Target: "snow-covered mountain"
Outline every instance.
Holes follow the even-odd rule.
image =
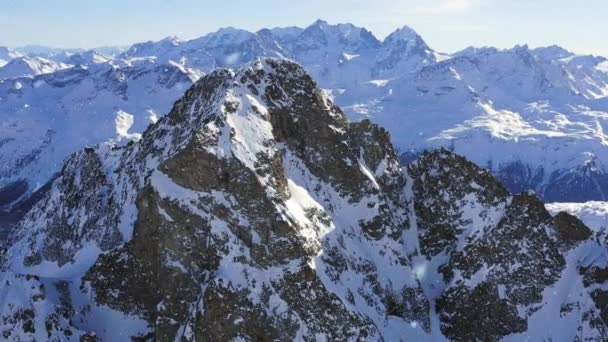
[[[85,49],[77,48],[60,48],[41,45],[27,45],[13,49],[23,55],[32,56],[36,56],[45,58],[50,59],[54,58],[55,56],[59,56],[69,54],[81,53]]]
[[[404,27],[395,31],[382,42],[366,29],[349,24],[332,25],[322,20],[318,20],[304,29],[295,27],[264,29],[257,32],[253,32],[232,28],[224,28],[199,38],[187,41],[174,37],[169,37],[157,42],[151,41],[134,45],[119,56],[124,59],[153,56],[163,60],[171,60],[179,62],[185,66],[207,72],[219,67],[226,67],[242,65],[259,56],[290,58],[305,66],[310,73],[326,88],[341,89],[364,83],[379,77],[392,77],[412,72],[437,60],[437,54],[430,49],[418,34],[408,27]]]
[[[1,264],[0,333],[8,340],[196,340],[351,340],[389,341],[604,340],[608,337],[606,303],[607,236],[593,232],[573,216],[561,212],[552,217],[533,194],[512,195],[489,172],[446,150],[424,153],[404,171],[386,130],[365,120],[351,124],[325,91],[319,89],[303,68],[291,61],[262,58],[238,70],[217,69],[194,84],[168,113],[147,129],[138,141],[121,147],[110,143],[73,153],[47,191],[15,229]]]

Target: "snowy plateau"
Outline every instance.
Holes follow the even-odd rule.
[[[450,54],[433,51],[415,31],[404,26],[380,41],[368,30],[349,24],[333,25],[320,20],[309,26],[263,29],[254,33],[229,27],[189,41],[173,37],[105,51],[0,49],[0,239],[4,242],[0,266],[0,339],[15,341],[292,341],[608,341],[608,178],[608,58],[578,55],[560,47],[469,48]]]

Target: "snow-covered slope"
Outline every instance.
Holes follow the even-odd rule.
[[[64,69],[69,67],[69,65],[62,63],[39,57],[34,57],[22,56],[20,57],[16,57],[12,59],[3,66],[0,67],[0,80],[17,77],[32,76],[43,74],[52,73],[59,70]]]
[[[14,58],[21,57],[21,54],[9,48],[0,46],[0,67],[1,67],[5,65],[11,60]]]
[[[109,340],[126,341],[134,337],[161,340],[354,340],[387,341],[496,340],[599,340],[608,338],[605,307],[599,307],[605,295],[606,243],[573,217],[562,213],[552,217],[533,194],[510,195],[488,172],[445,150],[424,154],[404,172],[386,131],[367,121],[349,123],[343,113],[296,63],[274,59],[260,59],[238,70],[218,69],[195,83],[169,113],[147,129],[139,141],[122,147],[107,144],[73,153],[46,194],[17,226],[1,264],[0,329],[5,339]]]
[[[136,140],[149,124],[155,122],[192,83],[196,77],[175,63],[158,63],[152,60],[143,59],[132,63],[108,62],[86,66],[78,66],[43,75],[5,79],[0,84],[0,190],[20,180],[27,183],[25,194],[29,194],[46,183],[59,170],[65,158],[82,147],[110,140],[120,143]],[[9,204],[21,196],[23,191],[16,192],[0,200],[0,206]]]
[[[94,64],[100,64],[110,62],[112,58],[94,50],[89,50],[76,54],[72,54],[66,57],[63,61],[68,64],[75,65],[81,65],[86,66]]]

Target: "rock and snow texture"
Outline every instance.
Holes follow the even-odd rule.
[[[562,213],[552,217],[533,194],[511,195],[490,173],[445,150],[426,153],[404,171],[387,132],[366,120],[350,124],[343,113],[297,63],[263,57],[238,70],[218,69],[196,82],[169,112],[144,132],[139,141],[123,146],[105,144],[72,154],[44,196],[16,227],[2,261],[0,309],[0,334],[8,340],[120,340],[141,339],[194,341],[207,340],[321,340],[420,341],[461,340],[595,340],[608,338],[604,303],[607,260],[605,238],[593,232],[572,216]]]
[[[594,230],[602,233],[608,231],[608,202],[590,201],[591,202],[577,203],[551,203],[547,204],[547,208],[551,213],[566,212],[578,217],[587,225]]]

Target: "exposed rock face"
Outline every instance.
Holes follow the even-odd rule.
[[[503,211],[509,195],[506,189],[485,171],[468,162],[464,158],[442,151],[436,151],[422,156],[416,163],[410,165],[408,172],[414,179],[413,190],[417,200],[414,205],[417,215],[422,254],[429,256],[435,256],[445,251],[451,252],[457,249],[460,235],[464,233],[463,228],[478,229],[484,228],[480,224],[492,224],[496,217],[495,211]],[[478,214],[467,212],[479,203],[481,207]],[[481,222],[473,222],[477,217],[481,218]]]
[[[559,288],[558,281],[566,281],[567,268],[577,268],[576,264],[584,261],[572,259],[595,253],[600,260],[606,257],[605,244],[592,243],[590,230],[576,218],[566,213],[559,213],[553,218],[536,197],[528,193],[512,196],[486,171],[446,151],[435,151],[424,155],[409,167],[409,172],[414,178],[415,208],[417,212],[421,249],[431,265],[440,264],[437,270],[446,283],[436,301],[436,308],[444,335],[453,340],[499,340],[507,335],[519,333],[523,336],[538,336],[529,323],[536,316],[541,316],[551,300],[546,297],[548,288]],[[581,319],[588,327],[578,326],[579,333],[571,336],[604,336],[605,325],[592,305],[583,309],[579,301],[578,306]],[[585,289],[573,289],[569,296],[589,296]],[[580,282],[578,275],[567,281]],[[599,301],[597,291],[590,296]],[[566,265],[567,258],[571,258],[571,265]]]
[[[385,131],[366,120],[352,125],[297,63],[263,58],[237,71],[220,69],[202,78],[175,104],[171,112],[147,129],[140,141],[120,148],[105,145],[73,154],[44,197],[19,224],[4,258],[1,291],[12,295],[0,298],[0,330],[6,339],[129,340],[308,340],[496,340],[519,332],[536,338],[537,319],[563,304],[546,294],[566,280],[581,283],[572,293],[580,298],[564,307],[564,319],[579,321],[568,332],[584,338],[606,337],[604,296],[597,288],[605,279],[598,257],[607,259],[604,240],[596,238],[581,222],[564,213],[553,218],[532,194],[513,196],[487,172],[446,150],[426,153],[404,171]],[[586,247],[595,247],[596,259],[585,258]]]

